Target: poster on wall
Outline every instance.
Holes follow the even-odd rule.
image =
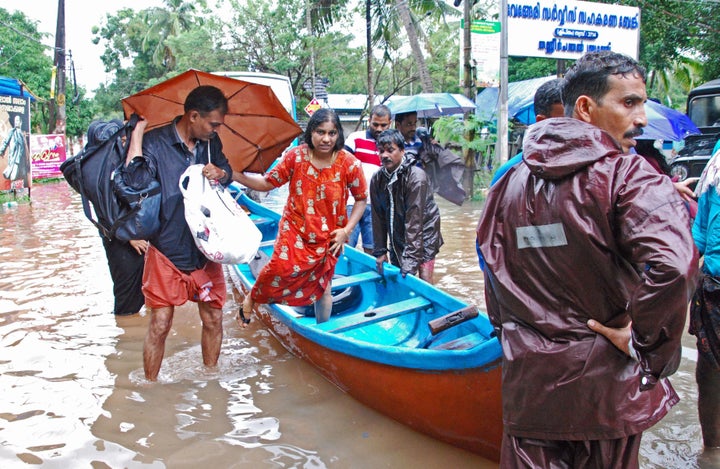
[[[31,168],[29,144],[30,112],[30,99],[25,97],[0,95],[0,190],[4,191],[31,187]]]
[[[59,167],[67,159],[65,134],[51,134],[49,135],[30,135],[30,148],[32,167],[32,176],[33,180],[63,177]]]

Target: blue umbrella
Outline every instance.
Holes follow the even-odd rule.
[[[418,117],[423,118],[437,117],[475,111],[476,106],[473,102],[461,94],[443,93],[422,93],[412,96],[398,96],[389,98],[388,106],[394,115],[401,113],[416,112]]]
[[[642,139],[681,141],[688,135],[701,133],[688,116],[678,111],[651,100],[645,102],[645,109],[648,122],[647,126],[643,130],[643,135],[637,138]]]

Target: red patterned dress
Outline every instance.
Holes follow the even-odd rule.
[[[290,150],[278,164],[264,177],[276,188],[290,182],[289,193],[280,223],[272,257],[266,266],[261,270],[251,291],[251,297],[255,302],[264,304],[275,303],[297,306],[311,305],[321,297],[333,276],[337,259],[330,251],[332,241],[331,232],[346,225],[348,221],[346,210],[348,191],[359,201],[367,198],[366,183],[360,163],[353,155],[344,150],[338,151],[329,167],[319,170],[310,163],[310,148],[304,144]]]

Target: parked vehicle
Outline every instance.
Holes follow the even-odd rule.
[[[297,308],[275,304],[255,305],[254,314],[289,351],[313,365],[327,379],[362,403],[414,429],[446,442],[478,453],[493,460],[499,460],[502,430],[501,385],[501,347],[487,316],[476,308],[411,275],[403,277],[397,267],[386,264],[382,275],[376,271],[375,258],[347,245],[338,261],[332,282],[333,314],[328,321],[318,324],[312,312],[313,308]],[[258,263],[272,255],[280,214],[248,198],[235,183],[229,187],[238,193],[237,201],[250,212],[251,218],[264,235],[257,257]],[[250,264],[226,265],[228,275],[236,291],[247,292],[253,287],[259,266],[252,260]]]
[[[712,154],[712,150],[720,137],[720,78],[708,82],[690,91],[687,103],[687,114],[702,133],[698,135],[690,135],[684,140],[685,145],[671,163],[671,174],[681,180],[693,177],[700,177]]]

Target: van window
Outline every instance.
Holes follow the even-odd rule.
[[[689,117],[697,127],[716,127],[720,126],[720,96],[698,96],[690,100],[689,107]]]

